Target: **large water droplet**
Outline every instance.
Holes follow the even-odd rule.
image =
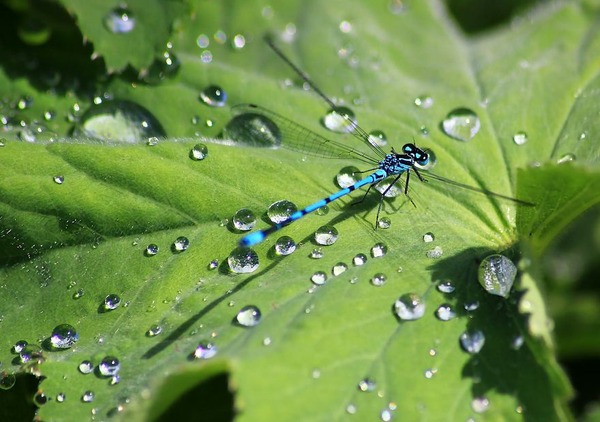
[[[323,123],[326,128],[334,132],[341,133],[348,133],[353,131],[355,127],[356,121],[355,115],[353,111],[347,107],[339,106],[335,110],[331,109],[325,116],[323,119]]]
[[[238,247],[232,251],[228,258],[228,264],[231,270],[236,273],[249,273],[253,272],[258,268],[259,264],[259,259],[257,254],[251,248]]]
[[[79,340],[79,335],[74,327],[68,324],[61,324],[54,328],[50,338],[50,342],[53,347],[57,349],[66,349],[71,347]]]
[[[471,354],[475,354],[479,353],[484,345],[485,341],[485,336],[483,332],[479,330],[475,330],[470,332],[465,332],[461,334],[459,338],[462,348],[467,352]]]
[[[248,231],[253,229],[256,223],[256,217],[252,211],[246,208],[242,208],[235,213],[232,218],[232,223],[235,229],[242,231]]]
[[[229,121],[223,130],[223,137],[231,140],[240,144],[256,147],[267,147],[271,148],[280,146],[282,137],[280,130],[274,122],[262,114],[252,113],[244,113],[235,116]]]
[[[217,354],[217,348],[214,344],[210,343],[200,343],[196,348],[193,353],[193,357],[196,359],[209,359],[213,357]]]
[[[346,166],[340,170],[336,176],[336,180],[339,187],[346,188],[353,185],[360,180],[359,174],[360,170],[354,166]]]
[[[200,144],[197,144],[190,150],[189,157],[194,160],[198,161],[203,160],[207,157],[208,151],[208,147],[204,144],[198,143]]]
[[[103,21],[104,25],[110,32],[118,34],[129,33],[134,29],[136,24],[136,20],[134,16],[128,8],[123,6],[120,6],[110,11],[104,18]]]
[[[401,296],[395,303],[395,311],[397,316],[402,320],[415,320],[420,318],[424,315],[425,311],[425,304],[423,300],[420,296],[415,293],[408,293]]]
[[[508,297],[516,277],[517,269],[513,262],[503,255],[495,254],[483,259],[479,267],[478,274],[478,279],[480,284],[488,293],[504,297]]]
[[[475,112],[467,108],[457,108],[449,113],[442,122],[442,129],[447,135],[455,139],[466,142],[471,140],[478,132],[480,128],[480,121]]]
[[[521,131],[514,134],[512,139],[516,145],[521,145],[525,144],[528,140],[528,136],[527,136],[526,132]]]
[[[84,114],[74,130],[74,137],[86,137],[117,142],[134,143],[146,140],[153,137],[164,138],[166,134],[161,124],[147,109],[133,102],[121,100],[114,100],[91,106]]]
[[[332,226],[323,226],[315,231],[314,237],[317,244],[322,245],[331,245],[337,241],[339,234],[336,228]]]
[[[120,369],[120,364],[119,359],[113,356],[105,356],[101,361],[98,366],[98,371],[100,375],[107,377],[116,375]]]
[[[104,310],[109,311],[116,309],[121,303],[121,298],[116,294],[110,294],[105,297],[103,304],[104,308]]]
[[[271,222],[276,224],[281,223],[287,220],[291,215],[297,211],[297,206],[290,201],[286,200],[281,200],[275,202],[268,207],[267,212],[267,216]]]
[[[261,320],[261,312],[259,308],[253,305],[249,305],[243,307],[236,316],[236,319],[239,324],[245,327],[252,327],[257,325]]]
[[[435,310],[436,317],[442,321],[448,321],[456,317],[456,313],[449,304],[442,304]]]
[[[282,256],[290,255],[292,253],[296,250],[296,243],[291,237],[287,236],[281,236],[276,242],[274,248],[276,254]]]
[[[223,107],[225,104],[227,99],[227,95],[225,91],[220,87],[216,85],[211,85],[206,88],[200,93],[200,97],[201,101],[210,106],[215,107]]]

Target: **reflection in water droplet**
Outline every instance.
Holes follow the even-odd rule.
[[[242,231],[248,231],[253,229],[256,223],[256,217],[252,211],[246,208],[242,208],[235,213],[232,218],[232,223],[235,229]]]
[[[21,353],[24,348],[28,345],[28,342],[24,340],[18,340],[13,346],[13,352],[17,354]]]
[[[217,348],[214,344],[210,343],[200,343],[196,348],[193,353],[193,357],[196,359],[209,359],[213,357],[217,354]]]
[[[119,359],[113,356],[105,356],[101,361],[98,366],[98,371],[100,375],[107,377],[116,375],[120,369],[120,364]]]
[[[435,239],[434,233],[428,232],[423,235],[423,240],[425,243],[429,243],[434,241]]]
[[[291,215],[297,211],[297,206],[290,201],[286,200],[281,200],[273,203],[268,207],[267,212],[267,216],[271,222],[276,224],[281,223],[287,220]]]
[[[81,362],[78,367],[79,371],[83,374],[88,374],[92,372],[94,368],[94,366],[91,361],[87,360],[85,360]]]
[[[425,109],[432,107],[434,103],[434,101],[432,97],[428,95],[422,95],[414,99],[414,104],[418,107]]]
[[[522,132],[518,132],[513,135],[513,140],[516,145],[521,145],[525,144],[528,140],[528,136],[527,136],[526,132],[520,131]]]
[[[276,254],[282,256],[290,255],[292,253],[296,250],[296,244],[292,238],[288,236],[281,236],[276,242],[274,248]]]
[[[488,410],[490,404],[489,400],[485,397],[477,397],[472,400],[471,405],[472,410],[477,413],[482,413]]]
[[[382,273],[377,273],[370,280],[372,285],[379,287],[384,285],[387,279],[386,275]]]
[[[245,327],[252,327],[257,325],[261,320],[261,312],[259,308],[253,305],[249,305],[243,307],[236,316],[236,319],[239,324]]]
[[[466,142],[471,140],[478,132],[480,128],[480,121],[475,112],[467,108],[457,108],[449,113],[442,122],[442,129],[447,135],[457,140]]]
[[[335,276],[337,276],[345,272],[348,268],[348,267],[345,263],[341,262],[338,262],[340,263],[335,264],[332,269],[332,274]]]
[[[244,113],[235,116],[229,121],[223,130],[223,137],[240,144],[256,147],[266,147],[271,148],[280,146],[282,137],[280,130],[274,122],[262,114],[252,113]]]
[[[209,262],[208,267],[209,270],[213,270],[217,268],[218,268],[219,263],[218,259],[214,259]]]
[[[79,335],[74,327],[68,324],[63,324],[56,326],[53,330],[50,338],[50,342],[53,348],[58,349],[66,349],[72,347],[79,339]]]
[[[201,101],[210,106],[215,107],[223,107],[225,104],[227,99],[227,95],[225,91],[220,87],[216,85],[212,85],[207,87],[200,93],[200,97]]]
[[[59,403],[63,403],[66,399],[66,395],[63,393],[58,393],[56,397],[56,401]]]
[[[465,351],[471,354],[475,354],[479,353],[484,345],[485,341],[485,336],[481,330],[477,330],[470,332],[465,332],[461,334],[459,339],[462,347]]]
[[[456,313],[449,304],[442,304],[435,310],[436,317],[442,321],[448,321],[455,318],[456,317]]]
[[[367,258],[365,254],[359,253],[353,258],[353,262],[354,266],[361,266],[365,264],[367,260]]]
[[[103,21],[104,25],[110,32],[118,34],[122,34],[131,32],[135,28],[136,24],[136,20],[134,16],[131,12],[127,7],[120,6],[110,11],[105,17]]]
[[[323,123],[326,128],[334,132],[341,133],[348,133],[352,132],[354,128],[356,123],[356,119],[353,111],[347,107],[343,106],[340,106],[335,109],[336,110],[330,109],[323,119]]]
[[[451,280],[440,280],[438,283],[437,288],[440,292],[445,293],[447,294],[452,293],[455,291],[455,287]]]
[[[190,244],[190,243],[189,239],[183,236],[180,236],[174,241],[173,246],[173,250],[176,252],[182,252],[188,249]]]
[[[572,162],[576,160],[576,156],[575,155],[571,153],[567,153],[562,156],[557,160],[557,164],[562,164]]]
[[[429,258],[434,259],[439,259],[443,254],[443,249],[439,246],[437,246],[432,249],[426,252],[426,256]]]
[[[192,159],[197,161],[204,160],[206,157],[208,153],[208,149],[206,145],[199,143],[201,144],[197,144],[190,150],[189,157]]]
[[[117,308],[120,304],[121,303],[121,299],[118,295],[114,294],[110,294],[105,297],[103,304],[104,302],[104,309],[107,311],[113,310]]]
[[[314,236],[316,243],[320,245],[324,245],[328,246],[334,244],[338,240],[339,234],[336,228],[332,226],[323,226],[315,231]]]
[[[371,249],[371,256],[374,258],[382,257],[386,255],[388,250],[387,246],[383,243],[376,243]]]
[[[479,267],[478,274],[478,280],[480,284],[488,293],[504,297],[508,297],[514,283],[517,273],[517,269],[513,262],[505,256],[497,254],[493,254],[483,259]]]
[[[322,285],[326,283],[327,277],[326,273],[322,271],[316,271],[311,277],[311,281],[316,285]]]
[[[153,337],[158,335],[162,333],[162,327],[159,325],[152,325],[145,334],[149,337]]]
[[[155,256],[159,251],[159,247],[155,244],[149,244],[146,248],[144,252],[145,255],[148,256]]]
[[[346,166],[340,170],[336,176],[337,185],[341,188],[346,188],[353,185],[361,179],[358,176],[360,171],[357,167],[353,166]]]
[[[395,312],[399,319],[404,320],[415,320],[420,318],[424,315],[425,311],[425,304],[423,300],[420,296],[415,293],[408,293],[401,296],[395,303]]]
[[[60,175],[59,176],[55,176],[53,177],[53,181],[57,184],[63,184],[64,180],[64,176]]]
[[[228,258],[228,264],[231,270],[236,273],[249,273],[253,272],[258,268],[259,264],[259,259],[257,254],[251,248],[238,247],[232,251]]]
[[[369,133],[368,140],[372,145],[374,145],[382,147],[386,145],[387,145],[387,138],[384,132],[379,130],[374,130]]]

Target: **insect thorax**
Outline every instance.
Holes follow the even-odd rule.
[[[379,163],[379,168],[385,171],[389,175],[394,174],[398,174],[404,172],[408,170],[412,167],[414,163],[414,159],[410,156],[405,154],[391,153],[386,155],[384,159]]]

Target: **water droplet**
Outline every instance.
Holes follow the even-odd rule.
[[[237,49],[242,49],[246,44],[246,40],[244,36],[240,34],[238,34],[233,37],[232,46]]]
[[[18,132],[18,136],[20,140],[31,143],[36,141],[36,136],[34,132],[33,132],[28,128],[24,128]]]
[[[253,113],[243,113],[235,116],[229,121],[223,130],[223,134],[224,138],[229,139],[240,144],[256,147],[264,147],[271,148],[280,146],[282,137],[280,130],[272,120],[261,114]]]
[[[348,267],[345,263],[341,262],[338,262],[340,263],[335,264],[332,269],[332,273],[334,276],[338,276],[343,273],[348,269]]]
[[[42,350],[40,346],[31,344],[26,345],[19,354],[19,358],[22,364],[26,364],[24,363],[42,362],[44,359]]]
[[[183,236],[179,236],[174,242],[172,246],[172,250],[177,253],[185,251],[189,248],[190,242],[188,238]]]
[[[310,255],[309,256],[310,258],[315,259],[319,259],[323,258],[323,253],[322,248],[316,248],[312,250]]]
[[[390,410],[386,408],[381,411],[380,416],[381,421],[386,422],[387,422],[391,421],[392,417],[392,414]]]
[[[210,106],[215,107],[223,107],[225,104],[227,99],[227,95],[225,91],[220,87],[216,85],[210,85],[203,90],[200,94],[201,101]]]
[[[333,244],[338,240],[339,234],[336,228],[332,226],[323,226],[315,231],[314,236],[316,243],[320,245],[324,245],[328,246]]]
[[[477,413],[483,413],[487,410],[488,410],[490,404],[489,400],[485,397],[477,397],[472,400],[471,405],[472,410]]]
[[[17,354],[21,353],[24,348],[28,345],[28,342],[24,340],[20,340],[15,343],[13,347],[13,352]]]
[[[464,309],[468,312],[472,312],[478,309],[479,307],[479,303],[478,301],[474,301],[472,302],[468,302],[464,304]]]
[[[296,244],[292,238],[288,236],[281,236],[276,242],[274,248],[276,254],[282,256],[286,256],[292,254],[296,249]]]
[[[146,256],[155,256],[159,251],[159,247],[155,244],[149,244],[146,248],[144,253],[145,253]]]
[[[402,320],[415,320],[420,318],[424,315],[425,311],[425,304],[420,296],[414,293],[408,293],[401,296],[395,303],[395,311],[397,316]]]
[[[272,339],[269,337],[265,337],[262,342],[263,345],[266,346],[270,346],[272,343]]]
[[[437,285],[437,288],[440,292],[448,294],[452,293],[455,291],[455,287],[451,280],[440,280]]]
[[[196,348],[193,353],[193,357],[196,359],[209,359],[213,357],[217,354],[217,347],[212,343],[200,343]]]
[[[208,151],[207,145],[199,143],[194,146],[190,151],[189,156],[192,160],[194,160],[198,161],[203,160],[207,157]]]
[[[216,259],[209,261],[208,268],[209,270],[213,270],[217,268],[218,268],[219,263],[220,262]]]
[[[136,20],[134,16],[128,8],[123,6],[119,6],[109,12],[104,18],[103,22],[105,27],[111,32],[117,34],[122,34],[131,32],[135,28]]]
[[[434,100],[431,96],[427,95],[422,95],[415,98],[414,103],[417,107],[425,109],[427,109],[433,106],[434,102]]]
[[[311,281],[316,285],[322,285],[326,283],[327,277],[326,273],[322,271],[316,271],[311,277]]]
[[[98,366],[98,371],[100,375],[107,377],[116,375],[120,369],[120,364],[119,359],[113,356],[105,356],[101,361]]]
[[[368,140],[372,145],[374,145],[382,147],[387,145],[387,138],[384,132],[379,130],[374,130],[369,133]]]
[[[212,57],[213,59],[212,53],[208,50],[206,50],[201,53],[200,58],[203,63],[208,63],[212,62]]]
[[[433,368],[426,370],[425,373],[424,372],[425,378],[430,379],[436,374],[438,370],[436,368]]]
[[[62,393],[58,393],[56,397],[56,401],[59,403],[63,403],[66,399],[66,395],[65,394],[61,392]]]
[[[43,391],[39,391],[34,395],[33,399],[34,403],[38,406],[42,406],[46,404],[48,402],[48,398]]]
[[[576,156],[574,154],[570,153],[566,153],[557,160],[557,164],[562,164],[572,162],[576,160]]]
[[[354,166],[346,166],[340,170],[336,176],[337,185],[341,188],[346,188],[355,184],[355,183],[361,179],[357,175],[361,172],[358,168]]]
[[[153,137],[164,138],[166,133],[158,120],[147,109],[133,102],[122,100],[114,100],[91,106],[83,115],[74,130],[74,137],[85,137],[116,142],[135,143],[146,140]]]
[[[167,49],[160,56],[156,58],[146,72],[139,77],[148,84],[155,85],[161,83],[165,78],[174,76],[178,73],[181,63],[177,56]]]
[[[442,126],[443,131],[449,136],[457,140],[466,142],[471,140],[478,132],[480,128],[480,121],[475,112],[467,108],[457,108],[449,113],[443,121]]]
[[[434,241],[435,239],[434,233],[428,232],[423,235],[423,240],[425,243],[429,243]]]
[[[381,243],[376,243],[371,249],[371,256],[374,258],[382,257],[386,255],[388,250],[387,246],[385,244]]]
[[[367,260],[367,258],[365,254],[359,253],[353,259],[353,265],[356,266],[361,266],[365,264]]]
[[[429,258],[433,259],[437,259],[441,257],[443,254],[443,249],[439,246],[437,246],[432,249],[426,252],[426,256]]]
[[[349,414],[355,414],[357,412],[357,408],[356,405],[352,404],[348,404],[346,407],[346,412]]]
[[[117,374],[112,376],[109,382],[109,385],[115,385],[119,383],[120,381],[120,376]]]
[[[381,229],[386,229],[390,228],[391,224],[391,220],[387,217],[382,217],[378,222],[378,227]]]
[[[238,247],[232,251],[228,258],[228,264],[231,270],[236,273],[249,273],[253,272],[258,268],[259,264],[259,259],[257,254],[251,248]]]
[[[256,223],[256,217],[252,211],[246,208],[242,208],[235,213],[232,218],[232,223],[235,229],[242,231],[248,231],[253,229]]]
[[[66,349],[72,347],[79,339],[79,335],[74,327],[68,324],[63,324],[56,326],[53,330],[50,338],[50,342],[53,348],[58,349]]]
[[[514,134],[512,139],[516,145],[521,145],[525,144],[528,140],[528,137],[526,133],[527,132],[521,131]]]
[[[4,390],[8,390],[12,388],[16,383],[16,378],[15,374],[11,373],[7,373],[6,371],[2,371],[0,374],[0,389]]]
[[[387,178],[383,181],[375,185],[375,189],[386,198],[394,198],[398,196],[403,194],[403,189],[399,183],[394,183],[395,176]]]
[[[81,288],[77,290],[73,293],[73,299],[77,299],[81,298],[84,294],[84,290]]]
[[[146,140],[146,145],[149,146],[155,146],[159,144],[159,139],[156,137],[151,137]]]
[[[268,207],[267,212],[267,216],[271,222],[276,224],[281,223],[287,220],[291,215],[297,211],[297,206],[290,201],[286,200],[281,200],[273,203]]]
[[[149,337],[153,337],[158,335],[162,333],[162,327],[159,325],[152,325],[148,330],[146,334]]]
[[[244,307],[236,314],[236,319],[239,324],[245,327],[252,327],[257,325],[261,320],[261,312],[259,308],[253,305],[249,305]]]
[[[513,262],[505,256],[497,254],[492,254],[483,259],[479,267],[478,274],[478,279],[480,284],[488,293],[504,297],[508,297],[516,277],[517,269]]]
[[[81,400],[86,403],[88,403],[92,402],[95,398],[95,396],[94,392],[87,390],[82,396]]]
[[[375,390],[377,386],[376,382],[373,380],[369,378],[365,378],[358,383],[358,389],[363,392],[371,392]]]
[[[511,342],[511,348],[514,350],[519,350],[522,346],[524,343],[524,338],[522,335],[518,335],[514,337]]]
[[[340,22],[339,27],[340,31],[343,33],[348,33],[352,31],[352,24],[349,22],[345,20],[344,20]]]
[[[456,317],[456,313],[449,304],[442,304],[435,310],[436,317],[442,321],[448,321]]]
[[[462,347],[465,351],[471,354],[475,354],[479,353],[484,345],[485,341],[485,336],[483,332],[479,330],[475,330],[471,332],[465,332],[459,336],[459,340]]]
[[[78,367],[79,371],[83,374],[88,374],[92,372],[94,368],[94,366],[91,361],[87,360],[85,360],[81,362]]]
[[[387,279],[387,277],[382,273],[376,273],[371,279],[371,284],[378,287],[384,285]]]
[[[110,311],[116,309],[121,303],[121,298],[116,294],[109,294],[105,297],[104,302],[104,308],[106,311]]]
[[[339,106],[334,109],[329,110],[323,119],[323,123],[326,128],[334,132],[341,133],[349,133],[353,131],[355,127],[356,123],[356,119],[354,114],[352,110],[347,107],[343,106]]]
[[[53,177],[53,181],[57,184],[63,184],[64,180],[64,176],[60,175],[58,175]]]
[[[315,210],[315,214],[319,216],[324,216],[328,214],[329,212],[329,207],[326,205],[325,205]]]

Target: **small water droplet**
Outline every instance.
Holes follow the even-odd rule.
[[[246,208],[242,208],[235,213],[232,218],[232,223],[235,229],[242,231],[249,231],[253,229],[256,223],[256,217],[254,213],[250,210]]]
[[[321,374],[320,370],[318,369],[314,369],[311,374],[311,375],[313,379],[316,379],[320,378]]]
[[[443,251],[442,247],[438,246],[437,246],[432,249],[426,252],[426,256],[429,258],[434,259],[438,259],[443,255]]]
[[[181,252],[185,251],[189,248],[190,242],[188,238],[183,236],[179,236],[174,242],[172,246],[173,251],[178,253]]]
[[[146,256],[155,256],[159,251],[159,247],[155,244],[149,244],[146,248],[144,253],[145,253]]]
[[[286,200],[281,200],[273,203],[268,207],[267,212],[267,216],[271,222],[276,224],[281,223],[287,220],[291,215],[297,211],[297,206],[290,201]]]
[[[466,302],[464,305],[464,309],[468,312],[472,312],[478,309],[479,307],[479,303],[478,301],[475,301],[471,302]]]
[[[63,403],[66,399],[66,395],[65,394],[61,392],[62,393],[58,393],[56,397],[56,401],[59,403]]]
[[[218,268],[219,263],[220,262],[216,259],[209,261],[208,268],[209,270],[213,270],[217,268]]]
[[[459,336],[459,340],[462,347],[465,351],[471,354],[476,354],[480,352],[484,345],[485,341],[485,336],[483,332],[479,330],[475,330],[470,332],[465,332]]]
[[[377,273],[370,280],[372,285],[379,287],[384,285],[387,279],[386,275],[382,273]]]
[[[315,213],[316,215],[320,216],[324,216],[328,214],[329,212],[329,207],[326,205],[324,205],[316,210]]]
[[[208,63],[212,62],[212,57],[213,59],[212,53],[208,50],[206,50],[201,53],[200,58],[203,63]]]
[[[398,196],[403,194],[403,190],[400,183],[394,183],[395,176],[387,178],[383,181],[375,185],[375,189],[386,198],[394,198]]]
[[[256,147],[265,147],[272,148],[280,146],[282,137],[280,130],[272,120],[262,114],[254,113],[243,113],[235,116],[229,121],[223,130],[223,137],[240,144]]]
[[[50,338],[50,342],[53,348],[58,349],[66,349],[72,347],[79,339],[79,335],[74,327],[68,324],[63,324],[56,326],[53,330]]]
[[[581,132],[578,138],[579,141],[583,141],[587,139],[588,137],[588,132],[584,130],[584,131]]]
[[[572,162],[576,160],[576,156],[574,154],[570,153],[566,153],[557,160],[557,164],[562,164]]]
[[[245,327],[252,327],[257,325],[261,320],[261,312],[259,308],[253,305],[249,305],[243,307],[236,316],[236,319],[239,324]]]
[[[207,157],[208,153],[208,149],[206,145],[201,143],[194,145],[194,147],[190,150],[189,157],[193,160],[194,160],[198,161],[203,160]]]
[[[44,405],[48,402],[48,398],[43,391],[37,391],[33,398],[34,403],[38,406],[42,406]]]
[[[311,277],[311,281],[316,285],[322,285],[326,283],[327,277],[326,273],[322,271],[316,271]]]
[[[363,392],[371,392],[375,390],[377,386],[376,382],[373,380],[369,378],[365,378],[358,383],[358,389]]]
[[[427,109],[433,106],[434,102],[434,100],[431,96],[427,95],[422,95],[415,98],[414,103],[417,107],[425,109]]]
[[[365,264],[367,260],[367,258],[365,254],[359,253],[353,259],[353,265],[356,266],[361,266]]]
[[[385,244],[381,243],[376,243],[371,249],[371,256],[374,258],[382,257],[386,255],[388,250],[387,246]]]
[[[0,389],[4,390],[8,390],[12,388],[16,383],[16,375],[13,373],[7,373],[6,371],[2,371],[0,374]]]
[[[343,33],[348,33],[352,31],[352,24],[349,22],[345,20],[344,20],[340,22],[339,27],[340,31]]]
[[[95,399],[95,395],[93,391],[89,391],[89,390],[82,395],[81,400],[86,403],[90,403],[91,402]]]
[[[240,34],[236,34],[233,38],[232,42],[232,46],[236,49],[240,49],[244,48],[246,44],[246,40],[244,36]]]
[[[162,327],[159,325],[152,325],[148,330],[146,334],[149,337],[153,337],[158,335],[162,333]]]
[[[477,413],[483,413],[487,410],[488,410],[490,404],[489,400],[485,397],[477,397],[472,400],[471,405],[472,410]]]
[[[511,342],[511,348],[514,350],[519,350],[522,346],[524,343],[524,338],[522,335],[518,335],[514,337]]]
[[[225,91],[220,87],[216,85],[210,85],[203,90],[200,94],[201,101],[210,106],[215,107],[223,107],[225,104],[227,99],[227,95]]]
[[[315,259],[319,259],[323,258],[324,254],[323,253],[322,248],[316,248],[312,250],[310,255],[309,256],[310,258]]]
[[[397,316],[402,320],[413,320],[420,319],[424,315],[425,311],[425,304],[423,300],[420,296],[415,293],[408,293],[399,297],[399,298],[395,303],[395,311]]]
[[[63,184],[64,180],[64,176],[60,175],[58,175],[53,177],[53,181],[57,184]]]
[[[466,142],[471,140],[478,132],[480,128],[480,121],[475,112],[467,108],[458,108],[451,111],[442,122],[442,128],[444,132],[447,135],[457,140]]]
[[[24,348],[28,345],[28,342],[24,340],[18,340],[13,346],[13,353],[14,353],[18,354],[22,352]]]
[[[382,422],[387,422],[391,421],[392,417],[392,413],[391,413],[390,409],[386,408],[387,409],[383,409],[380,413],[380,418]]]
[[[209,359],[213,357],[217,354],[217,347],[212,343],[200,343],[196,348],[193,353],[193,357],[196,359]]]
[[[228,264],[231,270],[236,273],[249,273],[254,272],[258,268],[259,264],[259,260],[258,256],[255,251],[249,248],[242,247],[238,247],[232,251],[228,258]]]
[[[357,167],[353,166],[346,166],[341,169],[336,176],[337,185],[341,188],[346,188],[355,184],[360,179],[359,175],[360,171]]]
[[[387,145],[387,138],[384,132],[379,130],[374,130],[369,133],[368,140],[372,145],[374,145],[382,147]]]
[[[104,304],[104,308],[106,311],[110,311],[116,309],[121,303],[121,298],[116,294],[108,294],[105,298],[103,304]]]
[[[357,412],[357,408],[356,405],[352,404],[348,404],[346,407],[346,412],[349,414],[355,414]]]
[[[115,374],[110,378],[109,385],[115,385],[119,383],[121,379],[120,376],[121,375]]]
[[[516,145],[521,145],[525,144],[528,140],[528,136],[525,131],[521,131],[514,134],[512,139]]]
[[[335,264],[332,269],[332,273],[334,276],[338,276],[343,273],[348,269],[348,267],[345,263],[341,262],[338,262],[340,263]]]
[[[263,345],[266,346],[270,346],[272,343],[272,339],[269,337],[265,337],[262,342]]]
[[[209,37],[205,34],[202,34],[197,37],[196,42],[197,46],[204,49],[208,47],[210,43],[210,41]]]
[[[483,259],[479,267],[478,274],[478,279],[480,284],[488,293],[504,297],[508,297],[514,283],[517,273],[517,269],[513,262],[505,256],[497,254],[492,254]]]
[[[151,137],[146,140],[146,145],[149,146],[155,146],[159,144],[159,140],[158,137]]]
[[[44,355],[43,357],[43,352],[40,346],[31,344],[27,344],[19,354],[19,358],[22,364],[28,363],[32,363],[37,362],[39,363],[45,360]]]
[[[425,378],[430,379],[436,374],[438,370],[435,368],[430,368],[432,369],[427,369],[424,374],[425,376]]]
[[[281,236],[276,242],[274,246],[274,250],[276,254],[282,256],[286,256],[291,254],[295,251],[297,246],[295,242],[291,237],[287,236]]]
[[[79,371],[83,374],[88,374],[94,371],[94,366],[92,362],[88,360],[83,360],[78,366]]]
[[[334,109],[329,110],[323,119],[323,123],[326,128],[334,132],[339,133],[349,133],[353,131],[355,127],[356,123],[356,119],[353,111],[347,107],[343,106],[339,106]]]
[[[324,245],[328,246],[334,244],[338,240],[339,234],[336,228],[332,226],[323,226],[315,231],[314,236],[316,243],[320,245]]]
[[[451,280],[444,279],[446,280],[440,280],[437,285],[438,292],[439,291],[448,294],[452,293],[455,291],[455,287]]]
[[[449,304],[442,304],[436,309],[435,314],[438,319],[442,321],[448,321],[455,318],[456,317],[456,313]]]
[[[133,14],[128,8],[123,6],[119,6],[109,12],[104,18],[103,22],[105,27],[111,32],[117,34],[123,34],[131,32],[135,28],[136,24],[136,20]]]
[[[105,356],[101,361],[98,366],[98,370],[99,374],[105,377],[111,377],[115,375],[119,372],[120,368],[120,364],[119,359],[113,356]]]
[[[429,243],[434,241],[435,239],[434,233],[428,232],[423,235],[423,240],[425,243]]]
[[[387,229],[391,227],[391,220],[387,217],[382,217],[378,222],[378,227],[381,229]]]

